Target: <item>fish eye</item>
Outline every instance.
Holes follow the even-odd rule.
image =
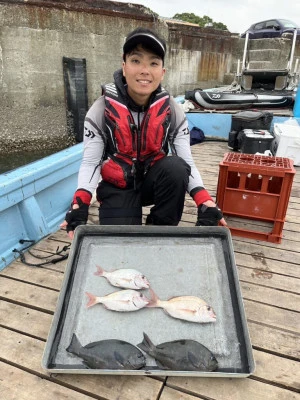
[[[209,306],[207,306],[207,311],[211,311],[211,307]]]

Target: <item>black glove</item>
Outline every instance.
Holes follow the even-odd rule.
[[[82,200],[78,197],[76,197],[77,203],[79,207],[80,208],[72,209],[71,205],[71,209],[66,213],[66,215],[65,219],[68,224],[66,228],[67,232],[74,231],[77,226],[86,224],[87,223],[88,215],[89,205],[86,204],[82,202]]]
[[[207,206],[203,204],[198,207],[198,218],[196,224],[196,226],[217,226],[219,221],[223,218],[223,215],[221,211],[218,207],[207,207]]]

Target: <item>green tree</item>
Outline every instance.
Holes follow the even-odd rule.
[[[148,7],[144,7],[147,13],[148,13],[156,17],[157,19],[159,16],[159,14],[153,11],[149,8]]]
[[[223,30],[228,30],[227,26],[220,22],[214,22],[210,17],[205,15],[202,17],[197,16],[193,13],[178,13],[173,16],[173,19],[177,19],[183,21],[197,24],[201,27],[205,27],[205,25],[210,24],[212,24],[212,27],[216,29]]]

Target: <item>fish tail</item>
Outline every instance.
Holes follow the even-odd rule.
[[[146,307],[156,307],[158,303],[159,299],[155,292],[154,292],[152,288],[149,288],[150,296],[149,302]]]
[[[72,337],[71,342],[70,344],[66,350],[67,351],[74,354],[78,354],[82,346],[80,342],[75,333],[74,333]]]
[[[136,346],[138,347],[145,352],[151,355],[154,351],[155,350],[155,346],[150,339],[148,335],[144,332],[143,333],[144,338],[143,341],[139,344]]]
[[[101,266],[97,265],[96,264],[97,271],[93,273],[95,274],[93,275],[99,276],[103,276],[105,271],[104,270]]]
[[[97,304],[97,296],[94,295],[88,292],[86,292],[87,297],[88,295],[88,300],[89,300],[86,306],[89,308],[90,307],[95,306],[93,305]]]

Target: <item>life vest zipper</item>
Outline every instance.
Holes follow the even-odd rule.
[[[116,124],[115,128],[119,135],[119,136],[121,139],[124,146],[126,145],[126,143],[122,133],[118,124],[116,122]]]
[[[140,110],[138,113],[138,118],[137,135],[137,160],[140,160],[141,146],[141,132],[140,115]]]
[[[151,114],[147,113],[142,123],[143,141],[143,145],[142,150],[146,150],[147,133],[149,121],[150,119],[150,115]]]
[[[136,125],[131,123],[130,126],[131,133],[132,137],[132,148],[135,153],[137,150],[137,130],[138,130]]]

